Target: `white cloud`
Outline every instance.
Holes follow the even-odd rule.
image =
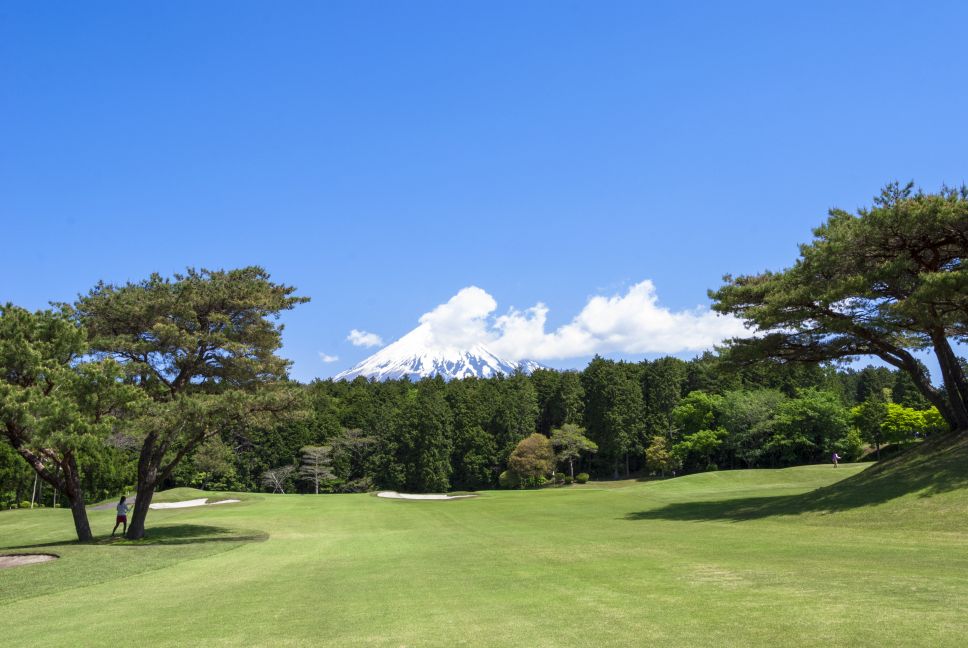
[[[446,303],[440,305],[420,317],[420,328],[436,347],[470,348],[476,344],[486,343],[494,336],[490,330],[487,316],[497,308],[497,303],[491,295],[477,286],[471,286],[462,289]]]
[[[476,344],[483,344],[496,355],[509,360],[532,359],[539,360],[562,359],[609,353],[631,354],[672,354],[706,350],[727,338],[749,335],[741,322],[730,316],[719,316],[702,305],[690,310],[674,311],[659,305],[654,283],[645,280],[629,288],[624,295],[593,296],[570,322],[552,331],[546,330],[548,307],[541,302],[525,310],[510,309],[505,315],[493,316],[497,306],[495,299],[485,291],[475,286],[464,288],[448,301],[422,316],[417,330],[428,345],[434,348],[468,348]]]
[[[654,283],[646,280],[631,287],[624,295],[593,296],[573,320],[551,332],[545,330],[548,308],[541,303],[523,312],[512,309],[508,314],[496,318],[494,325],[497,335],[488,345],[497,355],[511,359],[558,359],[616,352],[625,354],[674,353],[706,350],[726,339],[749,334],[740,320],[729,316],[720,316],[706,308],[700,306],[690,310],[674,311],[659,305]]]
[[[338,356],[330,355],[323,352],[319,352],[319,356],[322,362],[326,363],[330,363],[335,362],[339,360]]]
[[[383,346],[383,339],[377,334],[356,329],[352,329],[346,339],[355,346],[368,347]]]

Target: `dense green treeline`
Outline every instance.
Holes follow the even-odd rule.
[[[606,478],[641,473],[758,467],[777,467],[826,461],[834,451],[846,460],[859,458],[863,446],[913,440],[945,427],[904,374],[881,367],[839,370],[829,366],[764,363],[737,370],[712,353],[687,361],[669,357],[636,363],[618,362],[597,357],[582,371],[537,370],[534,374],[484,379],[367,382],[317,381],[304,386],[306,416],[245,432],[226,432],[202,445],[184,462],[164,486],[191,486],[213,489],[263,490],[266,472],[298,464],[303,447],[326,447],[325,460],[334,477],[321,481],[322,492],[350,492],[386,488],[417,492],[495,488],[515,446],[534,432],[547,436],[569,423],[581,427],[598,452],[577,454],[573,469]],[[89,494],[107,496],[133,483],[135,455],[111,448],[85,471]],[[32,471],[8,451],[0,462],[4,499],[8,504],[30,498]],[[295,469],[284,473],[280,487],[287,492],[311,492],[314,486]],[[661,446],[667,453],[665,463],[648,460]],[[556,469],[568,473],[568,461],[561,457]],[[49,488],[42,499],[49,505],[54,496]]]
[[[885,368],[839,369],[830,366],[763,363],[737,369],[716,355],[709,353],[689,361],[668,357],[633,363],[595,357],[583,371],[538,370],[532,374],[483,379],[368,382],[361,377],[351,382],[316,381],[302,387],[306,414],[270,426],[224,432],[198,447],[164,484],[212,489],[311,492],[315,486],[296,469],[284,470],[278,484],[266,482],[266,472],[299,465],[303,447],[324,448],[323,460],[332,476],[319,482],[321,492],[355,492],[381,488],[418,491],[470,490],[497,487],[515,446],[535,432],[548,437],[569,423],[581,430],[597,451],[576,453],[571,472],[588,472],[600,478],[645,474],[757,467],[778,467],[826,461],[834,451],[847,461],[858,458],[865,446],[911,441],[946,427],[904,373]],[[94,501],[133,486],[137,454],[105,444],[102,454],[82,459],[86,491]],[[32,499],[33,471],[10,450],[0,445],[0,488],[5,506]],[[555,468],[562,474],[570,472],[567,458],[559,451]],[[53,504],[53,490],[42,488],[37,502]]]
[[[537,371],[533,374],[446,383],[441,380],[297,384],[287,379],[290,362],[277,354],[283,342],[279,315],[309,300],[258,267],[224,270],[188,269],[185,273],[116,285],[100,283],[75,302],[32,313],[8,303],[0,312],[0,504],[20,504],[27,498],[53,503],[56,490],[71,507],[79,540],[91,539],[84,503],[135,485],[138,495],[127,537],[140,539],[153,492],[170,485],[285,491],[358,491],[378,487],[417,491],[539,484],[566,466],[601,477],[762,466],[776,467],[858,456],[864,447],[911,441],[939,431],[968,432],[968,367],[956,352],[968,339],[968,188],[943,188],[933,195],[893,182],[856,214],[834,209],[788,269],[725,278],[723,286],[710,292],[714,310],[743,320],[751,335],[726,341],[721,356],[708,353],[689,362],[670,357],[634,363],[595,358],[580,372]],[[889,369],[837,370],[841,362],[876,355]],[[940,369],[940,383],[932,380],[918,353],[933,355]]]
[[[514,447],[535,431],[547,436],[568,423],[581,426],[598,451],[578,457],[580,469],[601,477],[617,477],[654,469],[646,464],[646,450],[656,436],[663,439],[674,456],[671,465],[687,471],[738,467],[783,466],[824,461],[835,451],[846,459],[858,458],[864,443],[904,442],[946,428],[902,373],[872,366],[859,371],[817,366],[765,364],[742,370],[731,368],[711,353],[688,362],[670,357],[636,363],[618,362],[596,357],[582,372],[536,371],[533,375],[461,380],[448,383],[438,379],[373,383],[358,379],[352,383],[320,381],[308,386],[314,411],[312,420],[290,444],[290,457],[276,455],[276,463],[292,461],[299,443],[333,443],[336,478],[330,485],[337,490],[376,487],[418,491],[495,487]],[[864,405],[885,412],[873,433],[855,410]],[[888,432],[887,411],[902,411],[916,423]]]

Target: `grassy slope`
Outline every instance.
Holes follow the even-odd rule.
[[[476,499],[450,502],[387,501],[370,496],[252,496],[233,506],[151,512],[152,545],[101,544],[83,547],[56,544],[42,548],[64,556],[53,563],[0,571],[0,614],[25,623],[6,624],[4,640],[11,645],[109,645],[123,636],[151,645],[598,646],[650,645],[714,646],[961,645],[968,630],[968,521],[968,441],[942,442],[862,472],[863,466],[813,466],[790,469],[710,473],[665,481],[530,492],[489,492]],[[0,512],[0,547],[64,542],[71,536],[67,511]],[[95,529],[110,531],[114,512],[92,513]],[[165,499],[187,499],[199,493],[186,489]]]

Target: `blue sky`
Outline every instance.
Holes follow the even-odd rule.
[[[0,300],[34,308],[84,292],[98,280],[125,281],[193,266],[214,268],[259,264],[313,300],[286,316],[285,352],[299,380],[333,375],[374,351],[346,340],[353,328],[391,341],[415,327],[422,316],[475,285],[496,304],[486,319],[543,305],[549,335],[569,327],[593,297],[619,304],[648,279],[660,313],[697,316],[722,275],[787,266],[831,205],[850,209],[866,204],[886,181],[912,179],[927,189],[968,181],[968,52],[962,43],[968,8],[964,3],[692,3],[596,2],[96,3],[8,3],[0,4]],[[601,350],[615,357],[639,358],[656,354],[639,343]],[[584,366],[590,346],[546,361],[554,367]]]

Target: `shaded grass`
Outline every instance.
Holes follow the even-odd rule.
[[[93,543],[78,544],[66,511],[48,510],[12,511],[0,518],[0,553],[26,553],[40,550],[57,554],[61,559],[53,562],[5,570],[0,580],[0,604],[103,583],[223,552],[250,542],[263,542],[269,538],[265,531],[196,524],[159,524],[152,527],[144,540],[130,541],[119,536],[111,537],[106,534],[95,539]],[[114,521],[114,513],[94,512],[89,514],[93,526],[110,529]]]
[[[625,516],[631,520],[673,520],[710,521],[717,520],[744,521],[780,516],[844,513],[837,521],[859,520],[868,525],[880,526],[898,524],[936,530],[963,530],[968,501],[962,494],[968,487],[968,435],[938,437],[913,447],[908,451],[834,483],[805,492],[786,496],[732,497],[706,501],[679,501],[662,507],[633,512]],[[873,519],[863,509],[875,509],[891,502],[896,505],[884,509]],[[954,492],[957,497],[943,497]],[[914,500],[935,500],[915,503]]]

